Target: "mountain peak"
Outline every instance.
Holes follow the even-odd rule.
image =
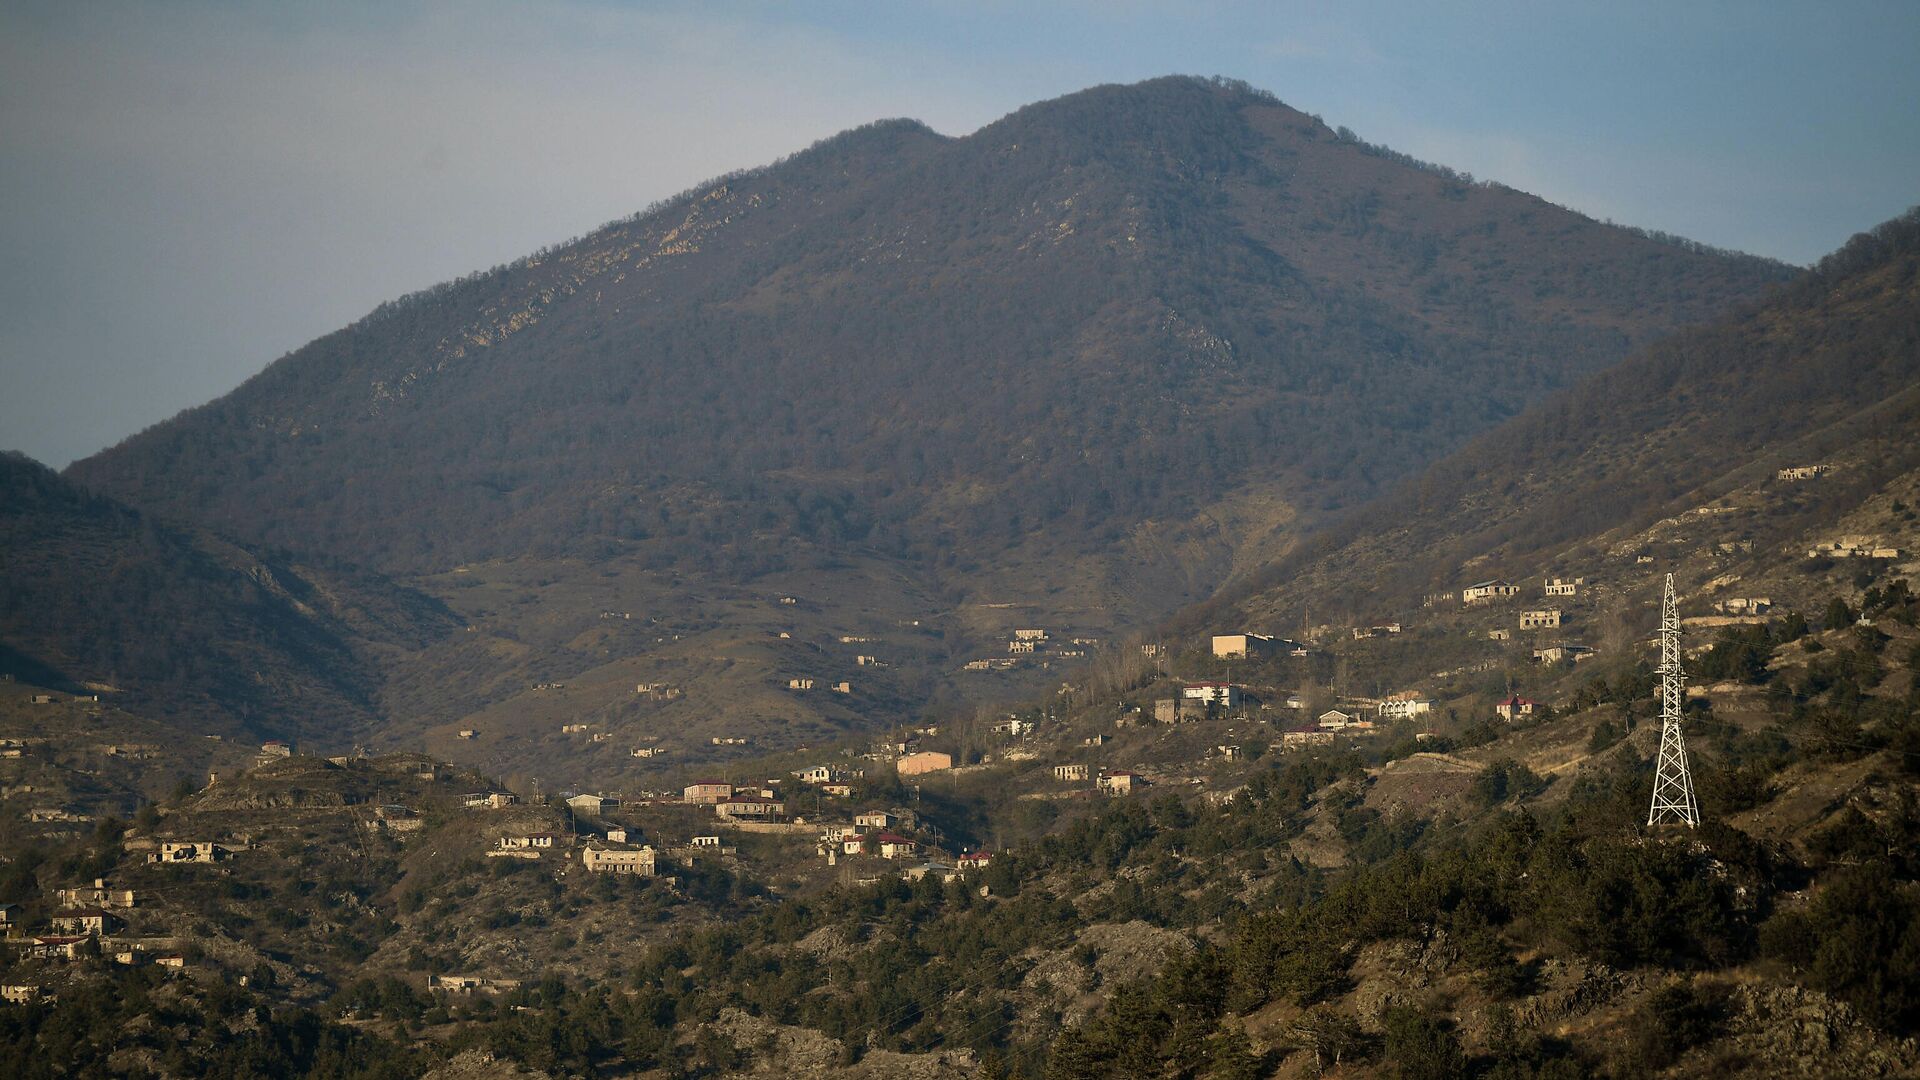
[[[1675,251],[1519,194],[1476,186],[1325,135],[1323,126],[1240,82],[1179,76],[1080,92],[1026,107],[965,138],[946,138],[913,121],[888,120],[838,135],[776,164],[713,182],[577,242],[418,298],[295,352],[219,405],[188,413],[73,467],[69,474],[138,505],[251,539],[413,570],[555,546],[631,551],[662,565],[786,559],[789,532],[829,546],[859,543],[924,566],[1033,546],[1100,552],[1148,521],[1178,521],[1258,487],[1289,505],[1361,497],[1643,340],[1758,294],[1782,272],[1700,252]]]

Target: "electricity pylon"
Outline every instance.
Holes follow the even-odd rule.
[[[1661,661],[1660,665],[1662,730],[1648,825],[1675,824],[1698,827],[1699,814],[1682,733],[1682,714],[1684,702],[1684,674],[1681,663],[1679,618],[1672,574],[1666,576],[1661,627]]]

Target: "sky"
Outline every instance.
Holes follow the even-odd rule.
[[[1055,3],[619,3],[608,0],[446,3],[0,2],[0,444],[60,467],[234,387],[276,358],[398,296],[565,240],[727,171],[764,164],[850,126],[903,115],[961,136],[1024,104],[1096,85],[1178,73],[1237,77],[1373,141],[1606,218],[1804,265],[1920,201],[1920,4],[1909,2],[1535,2],[1153,3],[1137,0]]]

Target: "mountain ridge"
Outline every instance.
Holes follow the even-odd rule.
[[[565,514],[569,529],[621,547],[659,537],[661,506],[736,544],[752,544],[756,502],[801,502],[782,527],[928,553],[947,529],[978,543],[1087,533],[1194,508],[1241,485],[1249,469],[1271,469],[1273,439],[1304,448],[1275,424],[1302,425],[1365,460],[1349,470],[1333,454],[1289,488],[1369,487],[1458,436],[1454,429],[1511,411],[1568,373],[1620,351],[1630,324],[1681,320],[1718,302],[1680,301],[1663,317],[1640,295],[1601,314],[1585,271],[1552,288],[1575,290],[1579,319],[1556,300],[1533,324],[1515,316],[1516,286],[1481,265],[1479,286],[1430,251],[1444,239],[1419,235],[1374,186],[1336,209],[1351,221],[1326,225],[1318,202],[1298,211],[1300,158],[1337,159],[1314,183],[1333,188],[1341,169],[1433,187],[1421,199],[1467,205],[1520,200],[1559,232],[1528,240],[1530,256],[1606,228],[1527,197],[1407,168],[1356,146],[1268,96],[1222,84],[1176,79],[1092,90],[1027,107],[960,139],[897,120],[857,129],[763,169],[739,173],[565,246],[394,304],[291,355],[234,393],[73,466],[71,475],[138,503],[249,538],[319,546],[391,569],[434,569],[555,539],[527,516]],[[1424,393],[1446,394],[1445,381],[1425,371],[1464,366],[1490,342],[1521,337],[1536,355],[1509,373],[1482,364],[1479,376],[1501,387],[1475,422],[1433,407],[1402,407],[1369,427],[1363,446],[1299,397],[1343,393],[1340,422],[1356,404],[1394,395],[1368,357],[1386,357]],[[1721,276],[1737,292],[1782,276],[1618,234],[1606,241],[1634,253],[1618,273]],[[1074,421],[1086,408],[1128,427],[1129,446]],[[424,423],[463,453],[433,452],[407,426]],[[379,491],[370,473],[398,464],[409,490]],[[410,503],[450,504],[449,490],[467,502],[426,523]],[[1167,472],[1185,472],[1195,493],[1152,490]],[[1103,296],[1065,284],[1079,269],[1108,284]],[[878,406],[852,410],[833,400],[853,391]],[[1370,282],[1350,291],[1337,276],[1351,269]],[[695,405],[696,420],[657,398]]]

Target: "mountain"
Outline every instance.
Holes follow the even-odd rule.
[[[1779,294],[1708,324],[1676,334],[1481,436],[1380,501],[1347,515],[1300,549],[1183,618],[1192,627],[1222,618],[1251,618],[1292,626],[1302,620],[1369,619],[1419,606],[1420,597],[1455,592],[1468,580],[1599,573],[1616,585],[1638,579],[1643,596],[1656,595],[1655,576],[1672,569],[1700,595],[1738,590],[1822,598],[1854,587],[1856,573],[1872,579],[1887,561],[1808,558],[1807,551],[1848,535],[1905,552],[1893,566],[1911,565],[1920,488],[1920,455],[1911,434],[1920,428],[1920,209],[1858,236]],[[1822,465],[1818,476],[1788,479],[1780,470]]]
[[[378,713],[381,655],[419,649],[452,628],[451,616],[437,602],[359,569],[315,566],[309,559],[264,554],[198,530],[170,525],[79,487],[20,454],[0,457],[0,670],[21,681],[73,693],[104,694],[121,707],[188,732],[307,739],[343,746]]]
[[[1092,90],[1026,108],[961,139],[895,120],[848,132],[767,168],[726,177],[571,243],[398,301],[279,360],[237,390],[71,467],[71,477],[142,508],[255,542],[324,552],[398,572],[440,572],[469,561],[527,554],[636,554],[651,565],[743,576],[826,564],[851,550],[903,561],[966,593],[1006,561],[1055,564],[1093,552],[1150,561],[1189,537],[1142,533],[1158,522],[1232,533],[1234,509],[1260,503],[1248,535],[1304,506],[1352,503],[1634,346],[1757,295],[1791,275],[1785,266],[1654,239],[1370,146],[1238,83],[1172,78]],[[1122,569],[1104,582],[1154,610],[1207,593],[1240,537],[1225,536],[1180,557],[1205,566],[1191,581]]]
[[[415,746],[507,773],[658,776],[642,747],[668,747],[675,761],[712,760],[745,737],[757,748],[790,748],[891,725],[915,709],[949,716],[1062,688],[1080,665],[1139,627],[1288,552],[1307,524],[1359,501],[1635,346],[1763,295],[1792,274],[1787,267],[1601,224],[1533,197],[1373,147],[1238,83],[1175,78],[1092,90],[1026,108],[961,139],[895,120],[848,132],[760,170],[727,177],[568,244],[396,302],[279,360],[235,391],[71,467],[69,478],[170,521],[401,576],[449,607],[465,629],[386,664],[378,704],[394,746]],[[1047,628],[1056,640],[1038,655],[1007,656],[1013,629]]]

